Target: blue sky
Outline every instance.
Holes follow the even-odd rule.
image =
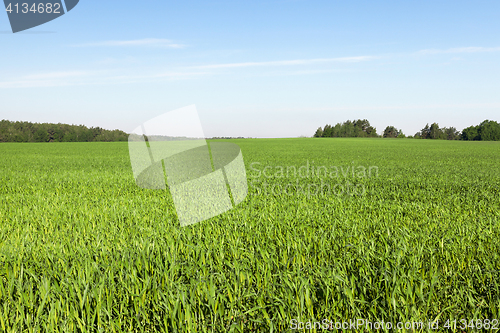
[[[0,119],[78,124],[130,131],[142,123],[162,113],[196,103],[206,136],[291,137],[313,134],[317,127],[352,119],[367,118],[380,134],[387,125],[393,125],[412,135],[428,123],[437,122],[442,126],[454,126],[459,130],[487,119],[500,120],[500,1],[302,1],[298,0],[264,1],[82,1],[71,12],[51,22],[24,32],[12,35],[6,13],[0,16]]]

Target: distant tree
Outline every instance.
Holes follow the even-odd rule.
[[[479,140],[478,130],[478,126],[471,126],[462,130],[461,139],[466,141]]]
[[[365,131],[366,131],[367,136],[372,137],[376,137],[378,136],[376,132],[376,129],[372,126],[368,126]]]
[[[447,128],[443,128],[442,130],[444,134],[446,140],[458,140],[460,137],[460,133],[457,131],[455,127],[451,127]]]
[[[314,135],[314,137],[322,137],[323,135],[323,130],[320,126],[316,131]]]
[[[89,129],[85,128],[81,133],[79,140],[79,141],[84,142],[89,142],[93,141],[93,133],[91,129]]]
[[[369,121],[366,119],[358,119],[358,120],[353,121],[355,130],[356,136],[361,137],[370,137],[377,136],[375,128],[371,126]]]
[[[444,138],[444,134],[442,130],[440,129],[438,124],[436,123],[432,123],[429,129],[429,138],[432,139],[442,139]]]
[[[369,125],[369,124],[368,120],[364,119],[359,119],[354,121],[353,120],[354,130],[354,136],[359,137],[367,137],[366,130]]]
[[[27,133],[19,131],[13,135],[13,142],[29,142],[29,139]]]
[[[398,136],[399,132],[394,126],[387,126],[384,131],[383,136],[385,138],[395,138]]]
[[[33,138],[35,142],[48,142],[49,140],[49,135],[46,130],[42,129],[44,128],[39,128],[35,133]]]
[[[62,139],[63,142],[75,142],[77,141],[77,137],[75,132],[71,131],[67,131],[69,132],[64,133],[64,135]]]
[[[477,130],[479,138],[479,140],[490,141],[500,141],[500,124],[495,121],[485,120],[478,126],[478,130]]]
[[[344,122],[342,127],[343,137],[355,137],[354,124],[352,121],[348,120]]]
[[[331,125],[328,124],[324,126],[323,131],[323,137],[330,137],[332,136],[332,132]]]
[[[440,129],[438,124],[437,123],[433,123],[430,127],[428,123],[420,132],[416,133],[414,137],[416,138],[429,139],[444,139],[445,135],[442,129]]]
[[[423,139],[429,139],[430,137],[430,129],[429,124],[425,124],[427,125],[418,133],[420,133],[420,137]]]
[[[359,119],[354,121],[348,120],[342,123],[338,123],[334,126],[328,125],[330,124],[325,125],[323,129],[319,128],[315,132],[314,137],[377,137],[376,129],[372,127],[367,119]]]
[[[77,141],[90,142],[96,139],[106,141],[127,141],[128,137],[127,133],[119,130],[115,130],[111,131],[99,128],[88,128],[82,125],[78,126],[58,123],[58,124],[19,122],[13,122],[6,120],[0,120],[0,142],[50,142]]]
[[[120,130],[113,130],[112,132],[113,134],[112,141],[128,141],[128,135],[122,131]],[[244,138],[242,137],[237,137],[240,138]]]
[[[431,125],[427,124],[423,129],[415,134],[412,138],[421,139],[445,139],[454,140],[459,138],[459,133],[454,127],[446,128],[440,128],[438,123],[432,123]]]
[[[332,128],[332,137],[340,137],[342,136],[341,131],[342,133],[342,124],[338,123],[333,127]]]

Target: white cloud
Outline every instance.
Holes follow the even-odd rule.
[[[292,60],[277,61],[257,62],[227,63],[229,64],[215,64],[211,65],[195,66],[195,68],[215,69],[218,68],[238,68],[245,67],[268,66],[282,66],[303,65],[307,65],[319,63],[337,62],[350,63],[366,61],[376,58],[372,56],[358,56],[356,57],[351,57],[329,58],[312,59]]]
[[[145,38],[146,39],[130,40],[118,41],[114,40],[110,41],[97,42],[89,43],[74,45],[80,47],[93,46],[128,47],[126,46],[134,47],[138,47],[142,46],[147,47],[154,47],[173,48],[177,49],[184,48],[186,45],[174,43],[173,41],[167,39]]]
[[[421,54],[436,54],[457,53],[469,53],[490,52],[496,52],[500,51],[500,47],[459,47],[461,48],[439,49],[427,49],[421,50],[416,53]]]

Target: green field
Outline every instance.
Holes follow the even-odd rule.
[[[231,140],[241,147],[247,170],[249,195],[237,208],[204,222],[181,228],[168,192],[142,189],[135,185],[128,154],[127,143],[5,143],[0,146],[0,332],[282,332],[290,329],[292,319],[302,322],[358,319],[399,322],[440,320],[441,328],[448,319],[500,319],[500,142],[476,142],[399,139],[305,139],[257,139]],[[329,172],[303,177],[292,172],[307,164]],[[332,191],[315,191],[320,185]]]

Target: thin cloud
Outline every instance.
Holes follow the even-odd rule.
[[[53,72],[39,73],[22,76],[18,78],[0,82],[0,88],[20,88],[45,87],[75,85],[76,82],[81,82],[87,80],[99,73],[96,71],[60,71],[58,72]]]
[[[29,75],[22,77],[26,80],[45,80],[49,79],[70,78],[79,77],[91,75],[94,73],[90,71],[63,71],[61,72],[52,72],[36,74]]]
[[[367,105],[345,106],[336,106],[320,108],[293,108],[273,109],[281,112],[288,111],[298,112],[309,111],[326,111],[330,112],[341,111],[384,111],[393,110],[397,111],[404,110],[413,110],[417,111],[426,110],[441,110],[464,109],[500,109],[500,103],[465,103],[461,104],[431,104],[409,105],[389,105],[375,106]]]
[[[49,87],[64,86],[96,85],[109,84],[118,84],[142,82],[162,81],[167,80],[183,80],[208,74],[204,72],[164,72],[139,75],[132,74],[118,75],[114,75],[107,71],[69,71],[65,72],[57,72],[28,75],[4,81],[0,81],[0,89],[15,88]]]
[[[172,41],[167,39],[145,38],[146,39],[131,40],[117,41],[117,40],[98,42],[89,43],[73,45],[79,47],[93,47],[97,46],[120,47],[158,47],[179,49],[185,47],[185,45],[176,43]]]
[[[269,66],[283,66],[304,65],[308,65],[312,64],[333,62],[352,63],[366,61],[376,58],[372,56],[358,56],[356,57],[351,57],[329,58],[312,59],[292,60],[278,61],[256,62],[243,62],[239,63],[217,64],[210,65],[196,66],[194,68],[212,69],[225,68],[239,68],[246,67]]]
[[[6,81],[0,82],[0,89],[19,88],[51,87],[62,86],[69,86],[78,85],[74,81],[52,80],[12,80],[10,81]]]
[[[157,79],[162,79],[181,80],[208,74],[209,73],[203,72],[161,72],[163,73],[140,75],[127,75],[109,76],[102,79],[101,83],[127,83],[144,82],[148,82],[153,81]]]
[[[101,60],[95,61],[94,64],[101,65],[125,65],[136,64],[140,62],[137,58],[133,57],[117,58],[112,57],[108,57]]]
[[[418,51],[417,53],[422,54],[440,54],[461,53],[470,53],[491,52],[496,52],[500,51],[500,47],[459,47],[461,48],[439,49],[426,49]]]

